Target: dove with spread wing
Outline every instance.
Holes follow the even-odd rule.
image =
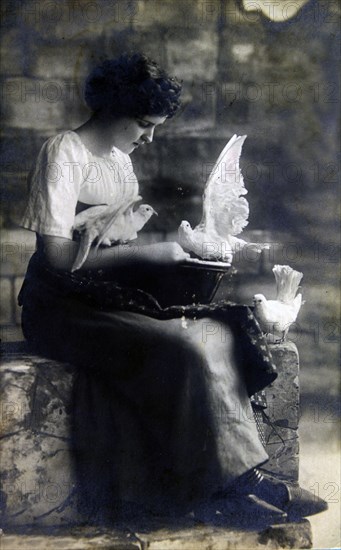
[[[139,196],[135,196],[127,203],[126,201],[120,205],[102,205],[91,207],[76,215],[73,229],[81,235],[79,249],[71,270],[73,272],[81,268],[86,260],[91,246],[96,239],[96,249],[100,246],[110,246],[115,243],[125,243],[136,238],[138,233],[144,226],[153,214],[157,214],[153,208],[147,204],[142,204],[134,212],[133,208],[135,203],[142,198]]]
[[[182,221],[178,230],[179,242],[186,250],[191,251],[203,259],[212,260],[232,261],[234,252],[243,248],[248,245],[252,245],[258,251],[269,246],[256,243],[250,243],[236,237],[248,223],[249,208],[248,201],[243,197],[247,192],[239,165],[239,161],[243,144],[247,136],[240,136],[234,135],[223,149],[206,183],[203,195],[203,212],[201,222],[193,229],[187,220]]]
[[[290,327],[296,320],[302,304],[302,293],[297,294],[300,282],[303,276],[301,272],[296,271],[289,266],[285,265],[275,265],[272,270],[275,276],[277,293],[276,300],[267,300],[263,294],[256,294],[253,298],[254,308],[253,312],[255,317],[259,323],[262,331],[268,335],[278,336],[276,343],[284,342]]]

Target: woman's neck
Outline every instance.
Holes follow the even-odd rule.
[[[87,149],[93,154],[97,156],[109,157],[113,148],[113,145],[107,134],[107,122],[101,118],[95,115],[93,115],[89,120],[79,127],[74,130],[78,135]]]

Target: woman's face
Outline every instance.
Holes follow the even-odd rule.
[[[123,117],[107,123],[107,136],[113,146],[119,149],[124,153],[129,154],[141,145],[152,142],[155,128],[164,123],[167,117],[145,115],[140,117],[133,118],[127,117]]]

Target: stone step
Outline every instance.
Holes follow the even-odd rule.
[[[87,527],[81,528],[72,528],[67,531],[49,533],[22,534],[6,533],[0,537],[0,550],[49,550],[59,548],[63,550],[91,550],[98,547],[104,550],[241,550],[249,549],[256,550],[274,550],[280,548],[312,548],[312,542],[311,527],[309,521],[303,519],[299,522],[274,525],[258,530],[247,530],[243,531],[230,528],[205,525],[193,525],[185,527],[177,526],[171,517],[168,523],[165,518],[158,526],[154,523],[139,530],[139,525],[129,524],[124,527],[109,530],[104,528],[95,529]]]

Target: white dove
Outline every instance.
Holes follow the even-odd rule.
[[[249,243],[236,237],[248,223],[249,208],[248,201],[243,197],[247,192],[239,165],[239,160],[243,144],[247,136],[240,136],[234,135],[223,149],[206,183],[203,195],[203,214],[200,222],[193,230],[188,221],[182,221],[178,230],[180,244],[187,250],[193,252],[201,258],[209,260],[220,260],[231,262],[233,258],[233,254],[237,249],[241,250],[244,246],[251,245],[259,251],[265,246],[261,244]]]
[[[274,342],[279,343],[286,341],[285,340],[291,324],[295,322],[302,304],[302,294],[296,295],[301,280],[303,276],[303,273],[293,270],[290,266],[284,265],[275,265],[272,270],[275,276],[276,280],[277,293],[276,300],[267,300],[263,294],[256,294],[253,298],[254,308],[253,312],[260,325],[263,332],[275,336],[277,335],[281,337]]]
[[[78,253],[71,270],[73,272],[81,268],[87,257],[91,246],[97,238],[96,249],[100,246],[110,246],[114,243],[123,243],[137,238],[137,232],[141,230],[153,214],[157,214],[153,208],[147,204],[142,204],[134,212],[133,205],[142,198],[135,195],[131,200],[120,205],[101,205],[89,208],[76,215],[73,229],[81,234],[80,243]]]

